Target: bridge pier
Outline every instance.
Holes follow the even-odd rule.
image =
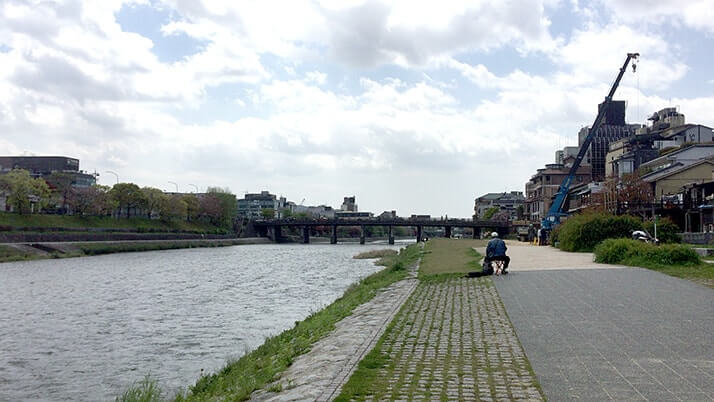
[[[360,244],[363,245],[366,243],[366,229],[365,225],[361,225],[360,228]]]
[[[281,243],[282,241],[282,226],[280,225],[274,225],[272,229],[272,240],[276,243]]]
[[[423,241],[423,239],[422,226],[418,225],[416,227],[416,242],[418,243]]]
[[[480,237],[481,228],[473,227],[472,230],[473,231],[472,238],[475,239],[479,239]]]
[[[445,233],[444,237],[447,238],[451,238],[452,234],[452,227],[450,226],[445,226],[444,229],[445,229]]]
[[[388,241],[390,245],[394,245],[395,244],[395,240],[394,238],[392,225],[389,225],[388,228]]]
[[[302,231],[302,243],[305,244],[309,244],[310,242],[310,227],[308,226],[303,226]]]
[[[337,225],[331,225],[331,237],[330,244],[337,244]]]

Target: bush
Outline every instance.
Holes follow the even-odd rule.
[[[637,265],[647,266],[650,265],[676,265],[701,264],[699,256],[694,250],[687,246],[671,244],[659,246],[629,239],[607,239],[598,245],[594,251],[596,262],[614,264]]]
[[[679,234],[681,231],[679,227],[667,217],[662,219],[658,220],[657,227],[657,237],[661,243],[681,243],[681,238]],[[645,221],[644,226],[645,230],[653,236],[655,235],[654,228],[654,221]]]
[[[559,226],[551,239],[559,242],[559,248],[565,251],[592,251],[598,243],[606,239],[619,238],[629,238],[633,230],[641,230],[643,227],[642,221],[638,218],[628,215],[618,216],[601,213],[590,213],[586,214],[573,216],[569,218]]]

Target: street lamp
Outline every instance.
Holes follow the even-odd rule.
[[[193,186],[195,189],[197,194],[199,191],[198,187],[194,184],[188,184],[189,186]]]
[[[178,192],[178,187],[177,183],[176,183],[172,181],[168,181],[168,183],[173,184],[175,186],[176,192],[177,194]]]
[[[106,171],[106,173],[107,173],[115,175],[116,179],[116,183],[118,184],[119,182],[119,178],[118,174],[112,171]]]

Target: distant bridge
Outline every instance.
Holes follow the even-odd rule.
[[[467,228],[473,228],[473,238],[479,238],[482,229],[487,228],[497,231],[502,237],[509,233],[509,223],[483,220],[449,219],[420,219],[402,218],[382,219],[378,218],[336,219],[297,219],[289,218],[285,219],[257,220],[252,223],[261,236],[266,237],[278,243],[283,240],[282,227],[297,227],[302,229],[302,243],[310,243],[310,229],[319,226],[331,226],[331,244],[337,244],[337,226],[360,227],[360,244],[364,244],[366,240],[365,226],[378,226],[387,227],[389,244],[394,244],[393,227],[414,227],[416,231],[416,242],[423,240],[423,227],[444,227],[444,237],[450,238],[454,227]]]

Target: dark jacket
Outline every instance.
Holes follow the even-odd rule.
[[[487,257],[505,256],[507,248],[504,241],[499,238],[494,238],[489,241],[487,246],[486,253]]]

